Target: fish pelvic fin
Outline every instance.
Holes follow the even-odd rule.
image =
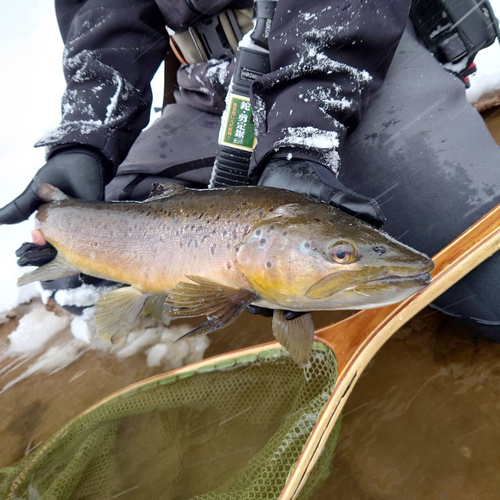
[[[207,315],[207,321],[198,327],[182,336],[177,341],[187,336],[207,334],[230,325],[246,308],[252,302],[258,297],[255,293],[247,290],[229,287],[208,279],[195,276],[186,276],[194,283],[180,282],[170,291],[165,302],[166,307],[164,311],[165,316],[183,318]]]
[[[74,275],[80,272],[68,262],[65,257],[58,253],[54,259],[48,263],[34,270],[19,277],[16,285],[21,286],[38,281],[50,281]]]
[[[274,310],[272,325],[273,333],[276,339],[290,354],[293,360],[302,368],[309,360],[314,336],[314,325],[311,313],[308,313],[291,320],[286,320],[284,310]]]
[[[146,303],[150,297],[133,287],[129,286],[116,289],[102,296],[95,304],[95,322],[97,334],[105,340],[111,343],[116,343],[127,334],[130,332],[134,324],[144,310]]]

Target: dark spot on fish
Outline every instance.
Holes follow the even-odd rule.
[[[227,243],[226,248],[229,249],[230,249],[231,245],[230,243]]]
[[[217,230],[215,229],[213,229],[212,232],[212,234],[215,234]]]
[[[226,236],[227,235],[227,231],[225,228],[222,233],[223,236]]]
[[[204,213],[200,213],[199,217],[197,218],[200,219],[204,216]]]
[[[274,224],[273,226],[272,224],[268,229],[269,232],[273,231],[275,228]]]
[[[258,217],[262,217],[264,215],[263,211],[259,211],[258,215],[260,216]]]
[[[189,224],[186,224],[184,228],[186,231],[189,227]]]
[[[191,224],[191,229],[192,231],[195,227],[194,223],[192,226]]]
[[[310,248],[310,243],[308,242],[307,241],[304,245],[305,248]]]
[[[215,206],[215,204],[212,204],[208,207],[210,208],[214,208]]]
[[[283,231],[282,235],[285,236],[288,234],[288,231]]]
[[[197,214],[197,212],[193,212],[193,214],[191,215],[196,216]]]
[[[265,244],[267,240],[264,238],[262,238],[259,242],[260,245],[264,245]]]
[[[274,211],[274,208],[270,208],[269,210],[269,214],[270,213]]]
[[[382,254],[386,253],[386,248],[383,246],[374,246],[373,249],[378,255],[382,255]]]
[[[215,253],[216,246],[214,245],[213,244],[210,248],[210,251],[213,256]]]
[[[232,265],[231,267],[231,263],[228,262],[227,264],[227,268],[230,269],[231,269]]]
[[[200,225],[197,227],[197,231],[199,231],[203,229],[203,227],[204,226]]]
[[[176,236],[178,236],[180,234],[179,230],[176,230]]]
[[[146,216],[150,216],[151,215],[151,211],[148,211],[146,214]]]
[[[221,214],[217,215],[215,219],[216,221],[220,220],[221,215],[219,215]]]
[[[246,206],[247,202],[245,201],[244,200],[241,204],[242,206]]]
[[[314,221],[315,222],[319,223],[320,221],[321,223],[320,219],[315,218]]]
[[[201,241],[202,244],[208,237],[209,236],[205,234],[202,238]]]
[[[255,232],[256,237],[257,236],[260,236],[261,232],[260,228],[259,230],[258,228]]]
[[[245,234],[249,231],[250,227],[249,225],[245,225],[244,228],[244,232]]]
[[[269,268],[273,267],[272,266],[272,262],[271,261],[267,261],[266,263],[266,267]]]
[[[238,218],[239,218],[241,214],[240,213],[236,213],[235,217]]]

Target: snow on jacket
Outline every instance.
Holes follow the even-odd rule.
[[[259,168],[270,155],[287,155],[292,151],[296,157],[315,159],[337,171],[340,164],[339,153],[344,137],[357,126],[372,96],[382,83],[403,32],[408,16],[410,0],[321,0],[309,3],[301,0],[279,0],[270,33],[271,73],[254,82],[252,99],[259,142],[253,156],[253,171],[258,175]],[[56,0],[56,13],[65,48],[63,64],[67,87],[62,99],[62,119],[60,125],[40,140],[36,146],[47,146],[51,149],[74,144],[90,145],[98,149],[116,166],[123,160],[140,132],[147,124],[152,99],[150,81],[167,52],[168,40],[165,24],[174,29],[187,28],[203,15],[213,15],[229,8],[248,8],[253,3],[246,0],[84,0]]]

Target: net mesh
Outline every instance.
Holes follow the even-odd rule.
[[[205,500],[246,499],[277,499],[334,387],[336,379],[336,364],[334,354],[323,345],[315,342],[310,363],[300,370],[283,349],[274,349],[208,366],[184,375],[168,376],[122,392],[72,421],[50,439],[13,466],[0,470],[0,495],[1,499],[88,500],[188,499]],[[309,497],[314,488],[326,475],[338,432],[338,425],[332,433],[321,457],[300,496],[301,500]]]

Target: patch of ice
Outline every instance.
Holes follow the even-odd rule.
[[[289,127],[281,132],[286,134],[284,138],[276,142],[273,147],[279,149],[284,147],[297,146],[316,152],[325,165],[329,167],[336,174],[340,163],[340,158],[338,153],[339,141],[338,132],[322,130],[309,126],[311,127]]]
[[[55,294],[54,299],[59,305],[64,306],[71,305],[81,307],[93,306],[101,296],[118,287],[118,283],[116,286],[96,287],[89,284],[83,284],[78,287],[73,289],[60,289]]]
[[[475,58],[475,62],[478,70],[473,75],[469,76],[470,87],[466,92],[466,96],[469,102],[476,103],[483,98],[496,98],[495,103],[500,102],[500,42],[495,42],[494,44],[478,53]],[[498,3],[500,9],[500,0]]]
[[[228,69],[230,61],[210,60],[207,62],[213,65],[207,69],[206,74],[207,78],[212,82],[216,80],[220,85],[224,85],[228,74]]]
[[[253,114],[253,118],[255,129],[255,134],[258,138],[259,132],[265,132],[265,129],[262,128],[266,122],[266,108],[264,100],[259,96],[255,94],[255,99],[253,109],[252,108]]]
[[[53,313],[49,311],[41,304],[35,304],[29,313],[22,317],[19,321],[18,327],[8,336],[10,343],[8,350],[8,355],[19,355],[32,356],[40,353],[51,339],[69,325],[71,319],[67,316],[57,316]]]
[[[150,367],[157,367],[161,365],[167,354],[168,350],[168,346],[162,343],[158,343],[149,348],[146,352],[147,360],[147,365]]]

